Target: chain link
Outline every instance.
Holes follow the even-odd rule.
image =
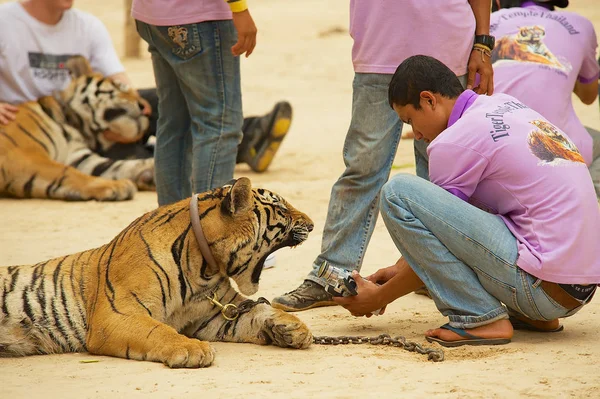
[[[410,352],[414,352],[428,356],[428,360],[435,362],[440,362],[444,360],[444,352],[442,349],[426,348],[415,342],[410,341],[406,341],[405,337],[399,336],[393,338],[388,334],[382,334],[376,337],[356,336],[340,336],[336,337],[328,336],[316,336],[312,339],[314,344],[325,345],[356,344],[363,344],[368,343],[374,345],[387,345],[395,347],[398,347]]]

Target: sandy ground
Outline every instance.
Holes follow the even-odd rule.
[[[212,368],[197,370],[171,370],[160,364],[78,354],[0,360],[0,396],[4,398],[50,398],[211,397],[418,397],[433,396],[446,398],[563,397],[600,397],[599,355],[598,338],[600,301],[596,301],[565,322],[565,331],[556,335],[516,332],[513,343],[503,347],[446,349],[446,361],[432,364],[419,355],[393,348],[369,346],[315,346],[299,351],[242,344],[214,343],[218,355]],[[259,30],[259,43],[254,55],[242,61],[244,106],[247,114],[268,112],[273,103],[285,97],[294,105],[295,118],[291,130],[269,172],[258,176],[240,164],[235,175],[250,177],[255,185],[275,190],[312,217],[317,226],[307,242],[296,250],[279,250],[276,268],[264,271],[259,295],[269,299],[298,286],[318,252],[331,186],[343,169],[341,151],[350,116],[352,70],[350,56],[351,40],[347,34],[348,2],[307,0],[294,3],[270,0],[252,3],[252,11]],[[69,203],[33,200],[0,200],[0,265],[25,264],[98,246],[108,241],[137,216],[156,207],[156,193],[139,193],[134,200],[122,203]],[[298,314],[317,335],[375,335],[385,332],[427,345],[422,333],[445,322],[429,299],[411,294],[390,305],[385,316],[368,319],[351,317],[343,308],[318,309]],[[122,54],[123,5],[121,0],[78,0],[76,5],[99,16],[108,27],[118,50]],[[393,263],[399,255],[380,220],[368,250],[363,271],[368,273]],[[131,77],[138,88],[154,84],[149,57],[145,53],[142,60],[124,60]],[[401,142],[393,173],[413,171],[412,141]],[[600,7],[597,0],[578,0],[571,8],[591,18],[600,33]],[[586,124],[600,129],[598,102],[588,107],[577,103],[577,112]],[[97,359],[97,363],[81,363],[87,359]]]

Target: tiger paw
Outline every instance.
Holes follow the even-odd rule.
[[[132,199],[137,191],[136,185],[131,181],[127,179],[113,180],[98,179],[98,181],[94,182],[88,191],[88,197],[83,199],[93,199],[99,201],[120,201]]]
[[[209,343],[193,339],[188,339],[183,344],[173,345],[169,345],[162,349],[161,354],[162,359],[160,359],[163,363],[171,368],[200,368],[210,366],[214,360],[215,352]]]
[[[312,342],[313,338],[312,334],[306,325],[294,315],[275,309],[273,317],[267,318],[260,334],[265,341],[281,347],[287,347],[299,349],[307,348]]]
[[[138,189],[144,191],[155,191],[156,189],[155,177],[154,172],[154,167],[145,170],[140,173],[135,179],[135,183]]]

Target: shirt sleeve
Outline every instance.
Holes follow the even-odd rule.
[[[429,165],[430,181],[463,200],[467,202],[474,192],[485,173],[489,163],[488,159],[481,154],[470,148],[450,143],[440,143],[431,146],[429,154]]]
[[[105,76],[109,76],[126,71],[120,60],[115,50],[109,33],[103,23],[95,17],[91,16],[89,30],[91,39],[90,46],[90,56],[89,58],[90,64],[93,70],[101,73]]]
[[[596,51],[598,46],[596,34],[593,26],[589,20],[585,20],[587,26],[585,28],[586,38],[586,42],[584,50],[584,57],[581,68],[578,75],[578,81],[584,84],[590,83],[598,79],[600,75],[600,67],[596,58]]]

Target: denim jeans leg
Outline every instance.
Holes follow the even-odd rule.
[[[322,242],[322,251],[313,264],[313,269],[307,279],[324,284],[316,275],[316,268],[325,259],[333,265],[350,270],[355,269],[360,270],[366,248],[374,229],[379,210],[379,196],[381,188],[389,176],[400,138],[401,121],[389,105],[387,92],[392,75],[378,74],[360,74],[356,73],[353,83],[353,99],[351,123],[344,143],[343,156],[346,168],[332,188]]]
[[[518,255],[516,239],[499,217],[478,209],[431,183],[415,176],[402,174],[395,177],[382,188],[381,210],[384,221],[395,243],[411,267],[428,288],[440,312],[449,318],[452,326],[460,328],[472,328],[509,317],[502,303],[514,309],[520,309],[517,303],[517,288],[519,284],[519,276],[516,260]]]
[[[416,175],[429,181],[428,157],[427,150],[428,144],[421,140],[415,140],[413,141],[415,161]],[[458,76],[462,86],[466,88],[468,75],[466,74],[464,75]]]
[[[232,56],[231,47],[237,42],[237,33],[231,20],[202,22],[196,25],[203,52],[186,63],[179,63],[175,66],[190,113],[192,122],[191,126],[193,151],[193,166],[192,179],[194,192],[202,192],[223,185],[233,178],[238,146],[242,138],[242,128],[243,122],[239,57]]]
[[[156,188],[159,205],[169,204],[191,196],[192,190],[190,177],[191,169],[191,160],[189,148],[189,135],[191,122],[186,101],[181,89],[177,75],[169,60],[172,56],[169,46],[165,46],[163,37],[156,31],[157,27],[136,21],[138,31],[140,35],[148,44],[148,50],[151,54],[154,73],[157,89],[159,118],[157,122],[156,143],[154,155],[155,161]]]
[[[593,140],[593,159],[592,163],[589,168],[590,174],[592,178],[596,192],[598,198],[600,199],[600,131],[587,127],[586,128]]]

